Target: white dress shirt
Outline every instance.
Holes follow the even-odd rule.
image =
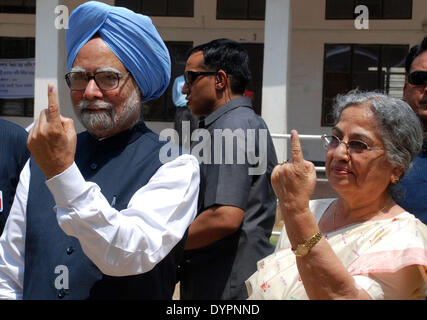
[[[59,225],[65,233],[78,239],[84,252],[104,274],[112,276],[126,276],[144,273],[149,271],[168,254],[181,239],[196,215],[200,176],[199,175],[199,164],[196,158],[190,155],[183,155],[161,166],[148,183],[133,195],[126,209],[119,211],[110,206],[97,184],[85,181],[75,163],[65,171],[49,180],[46,183],[56,202],[55,210]],[[0,299],[22,299],[23,287],[26,227],[26,209],[30,178],[29,162],[28,161],[21,174],[14,201],[0,243]]]

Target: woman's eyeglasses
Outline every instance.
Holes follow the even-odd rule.
[[[217,73],[216,71],[199,71],[201,72],[193,71],[185,71],[184,73],[184,77],[186,84],[191,85],[199,76],[204,75],[213,75]]]
[[[65,79],[69,87],[73,91],[84,91],[86,88],[90,80],[93,79],[98,87],[102,90],[112,90],[116,89],[119,85],[120,79],[124,76],[120,73],[109,71],[101,71],[91,75],[86,72],[71,72],[65,75]]]
[[[327,150],[331,150],[335,149],[342,143],[346,146],[347,150],[351,153],[361,153],[368,150],[384,150],[384,148],[375,147],[371,147],[366,144],[365,142],[357,140],[350,140],[349,142],[345,142],[333,135],[323,135],[321,138],[323,142],[323,147]]]

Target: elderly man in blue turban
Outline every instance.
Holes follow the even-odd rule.
[[[199,166],[196,158],[190,155],[181,155],[163,164],[159,155],[165,142],[147,128],[141,118],[141,103],[159,97],[167,87],[170,79],[170,59],[167,49],[149,18],[124,8],[113,7],[99,2],[87,2],[76,9],[71,15],[66,36],[68,69],[66,77],[76,115],[88,130],[76,136],[72,120],[60,116],[56,89],[50,85],[48,90],[49,106],[41,114],[29,136],[27,144],[32,154],[21,175],[14,203],[0,243],[0,299],[171,299],[176,284],[176,266],[181,257],[187,229],[195,216],[199,186]]]

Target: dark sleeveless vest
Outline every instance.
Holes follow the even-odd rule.
[[[25,260],[24,287],[23,299],[171,299],[176,283],[176,267],[182,255],[186,236],[176,245],[170,253],[149,272],[140,275],[123,277],[115,277],[104,275],[83,252],[77,239],[66,235],[60,228],[53,210],[55,202],[45,183],[45,176],[31,158],[31,177],[28,197]],[[96,141],[86,132],[79,134],[75,161],[85,179],[99,185],[104,196],[117,210],[124,210],[134,193],[148,182],[162,164],[159,159],[159,151],[165,143],[159,142],[159,136],[150,131],[142,121],[132,129],[102,141]],[[55,273],[58,266],[66,266],[69,274],[68,289],[58,288],[55,282],[60,273]]]

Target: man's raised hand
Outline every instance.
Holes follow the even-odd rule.
[[[72,119],[61,117],[56,88],[52,85],[48,85],[48,108],[43,110],[29,134],[27,142],[27,146],[31,152],[34,159],[47,178],[49,179],[61,173],[73,164],[76,145],[76,134]]]

